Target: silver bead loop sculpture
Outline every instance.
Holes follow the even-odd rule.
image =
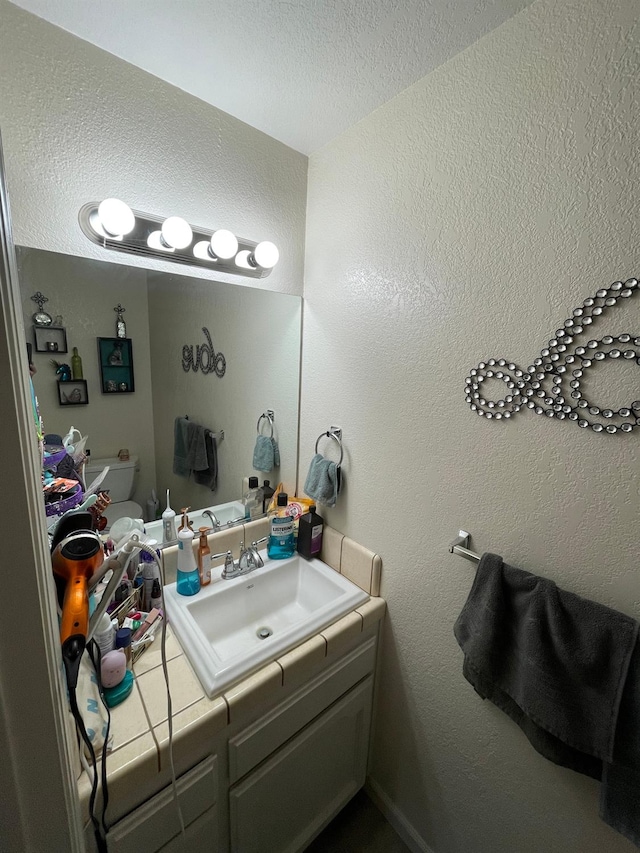
[[[631,432],[640,426],[640,400],[636,400],[616,410],[592,405],[583,394],[581,383],[590,368],[609,359],[635,362],[640,366],[640,336],[624,333],[616,336],[606,335],[569,350],[580,335],[585,334],[592,323],[616,305],[618,300],[630,298],[639,291],[637,278],[631,278],[624,282],[615,280],[608,288],[600,288],[594,296],[584,300],[582,307],[576,308],[535,360],[525,371],[505,359],[490,359],[471,370],[465,384],[465,398],[471,409],[480,416],[493,420],[510,420],[523,409],[528,408],[537,414],[556,419],[573,421],[581,428],[608,435]],[[492,378],[502,380],[509,391],[502,400],[487,400],[483,392],[483,383]]]

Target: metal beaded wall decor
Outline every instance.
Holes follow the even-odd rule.
[[[205,327],[201,327],[206,339],[206,344],[196,346],[196,353],[194,358],[194,350],[193,345],[184,345],[182,349],[182,367],[185,372],[189,372],[190,369],[196,373],[199,369],[203,374],[214,373],[219,377],[223,377],[226,371],[226,360],[224,356],[221,352],[216,353],[213,347],[211,336],[209,330]]]
[[[466,379],[465,398],[472,411],[488,419],[509,420],[523,408],[532,409],[536,414],[560,420],[568,419],[584,429],[589,428],[595,432],[604,434],[629,433],[640,426],[640,400],[636,400],[616,411],[591,404],[585,397],[581,388],[581,381],[591,367],[608,359],[634,360],[640,366],[640,335],[621,334],[616,337],[607,334],[600,339],[591,339],[584,345],[569,349],[579,335],[583,335],[596,318],[602,316],[620,300],[632,297],[639,291],[637,278],[630,278],[626,282],[616,281],[607,288],[599,289],[594,296],[584,300],[582,307],[576,308],[541,353],[525,371],[503,358],[480,362]],[[484,381],[493,378],[502,380],[510,391],[504,398],[496,401],[485,399],[481,389]]]

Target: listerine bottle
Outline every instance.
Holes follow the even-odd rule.
[[[268,557],[272,559],[283,559],[293,556],[295,551],[294,526],[294,518],[287,513],[288,497],[286,493],[282,492],[277,495],[277,506],[270,516],[270,532],[267,550]]]

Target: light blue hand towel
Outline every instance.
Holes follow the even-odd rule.
[[[304,488],[305,494],[319,503],[331,507],[336,505],[339,483],[339,468],[335,462],[326,459],[320,454],[315,454],[311,461]]]
[[[253,462],[253,469],[263,472],[269,472],[275,467],[279,467],[280,463],[280,457],[278,445],[273,437],[262,435],[258,435],[254,449]]]

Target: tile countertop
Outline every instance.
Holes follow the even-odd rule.
[[[259,703],[277,704],[279,692],[301,684],[316,671],[326,658],[333,657],[360,634],[384,617],[385,600],[373,594],[368,601],[296,647],[211,699],[207,697],[177,638],[167,625],[166,655],[172,704],[174,754],[192,753],[191,745],[196,747],[242,717]],[[167,694],[162,665],[160,644],[154,644],[133,664],[135,679],[133,691],[123,703],[111,710],[112,749],[107,759],[109,788],[144,788],[150,779],[168,765],[168,749]],[[347,576],[353,575],[353,567],[343,564],[353,550],[358,577],[350,578],[368,592],[379,592],[380,558],[330,528],[326,528],[322,559]],[[77,780],[82,814],[87,816],[91,786],[87,774],[82,772]],[[366,563],[372,568],[366,580],[362,569]],[[182,772],[176,757],[176,772]]]

